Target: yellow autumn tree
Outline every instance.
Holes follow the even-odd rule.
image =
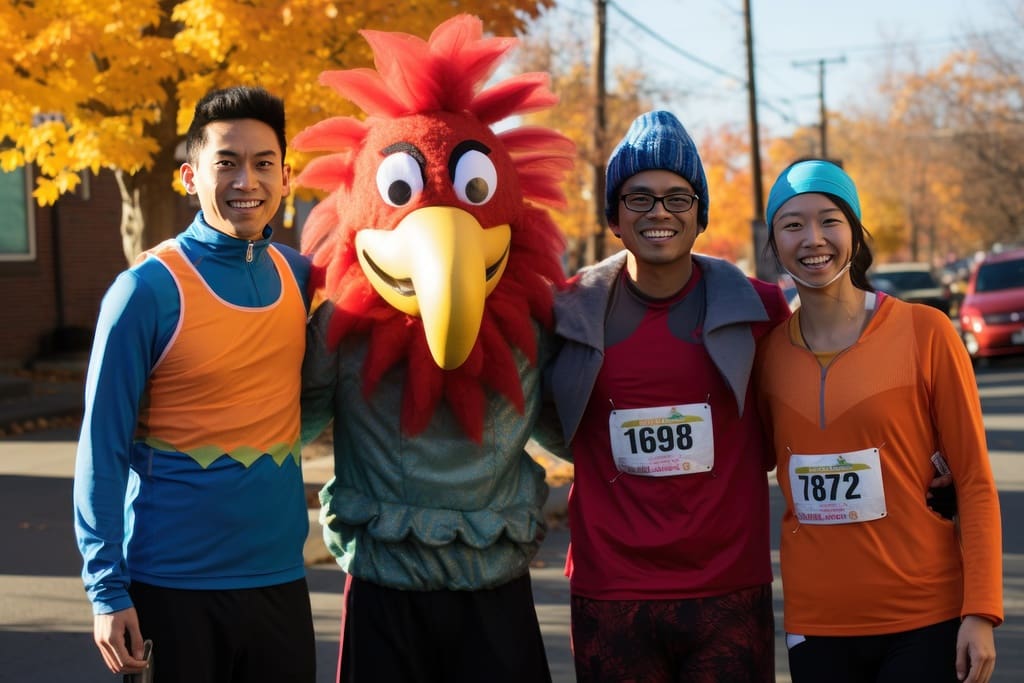
[[[37,169],[34,198],[45,206],[78,187],[83,172],[113,171],[122,196],[121,232],[126,257],[130,263],[141,250],[175,234],[182,227],[171,223],[178,196],[173,185],[180,160],[177,149],[196,102],[209,88],[240,84],[258,84],[285,98],[290,136],[326,115],[357,113],[316,80],[322,70],[369,66],[371,55],[359,29],[400,30],[426,37],[439,23],[456,13],[468,11],[481,17],[487,31],[506,36],[522,30],[525,22],[555,0],[494,0],[484,3],[449,0],[182,0],[142,0],[99,2],[88,0],[0,1],[0,170],[8,172],[30,164]],[[297,169],[306,160],[289,152],[289,160]]]
[[[920,126],[900,124],[890,110],[853,119],[837,118],[836,127],[843,131],[840,147],[848,170],[857,182],[865,225],[873,237],[872,245],[877,261],[900,260],[938,261],[944,248],[952,243],[948,238],[940,239],[940,235],[947,235],[950,225],[960,217],[957,201],[959,185],[941,149],[934,146],[928,136],[919,134]],[[941,192],[941,186],[947,186],[949,191]]]
[[[942,206],[943,197],[955,200],[942,215],[950,220],[939,228],[938,237],[952,238],[963,245],[962,252],[986,248],[995,242],[1024,241],[1024,108],[1020,105],[1024,98],[1024,51],[1017,40],[999,42],[978,40],[973,47],[953,53],[936,67],[923,73],[906,75],[898,86],[892,89],[892,106],[889,124],[912,132],[941,164],[941,182],[929,182],[925,189],[932,204]],[[1023,13],[1016,29],[1024,29]]]

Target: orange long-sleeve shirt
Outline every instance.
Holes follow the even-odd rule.
[[[985,617],[998,624],[1003,620],[1000,515],[997,493],[990,465],[975,378],[966,352],[949,319],[934,309],[884,296],[857,343],[837,355],[825,369],[799,341],[798,316],[776,328],[760,346],[755,384],[777,460],[777,477],[787,504],[782,523],[781,559],[785,628],[790,634],[839,636],[884,634],[914,629],[971,613]],[[829,525],[801,523],[794,513],[794,483],[802,496],[803,481],[791,482],[790,461],[793,454],[814,455],[849,453],[878,448],[886,512],[879,520]],[[957,488],[960,529],[927,508],[926,491],[934,473],[929,456],[937,450],[946,457]],[[829,495],[828,486],[818,490],[822,499]]]

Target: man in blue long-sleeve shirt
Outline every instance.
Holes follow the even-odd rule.
[[[77,456],[74,491],[76,537],[84,559],[83,580],[95,613],[94,638],[107,665],[113,673],[131,673],[143,667],[143,639],[151,640],[161,683],[314,681],[315,646],[302,551],[309,524],[300,467],[299,389],[307,313],[308,262],[293,250],[271,243],[270,222],[289,190],[283,102],[260,88],[239,87],[211,92],[198,103],[186,140],[186,159],[180,175],[187,192],[197,195],[202,208],[186,231],[150,251],[113,283],[101,306],[86,386],[86,408]]]

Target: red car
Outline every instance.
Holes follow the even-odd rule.
[[[1015,249],[1008,251],[989,254],[975,266],[969,279],[965,296],[959,311],[962,338],[973,360],[999,356],[1024,354],[1024,249]]]

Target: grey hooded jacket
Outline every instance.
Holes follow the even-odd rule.
[[[555,306],[556,333],[562,346],[546,371],[547,392],[557,408],[564,444],[543,443],[546,447],[565,459],[570,457],[568,446],[574,438],[604,359],[604,334],[605,316],[612,288],[627,260],[624,251],[580,271],[578,279],[569,289],[556,295]],[[706,315],[703,331],[703,342],[714,363],[731,388],[742,415],[756,348],[750,324],[769,321],[769,315],[758,292],[740,269],[725,260],[695,254],[692,258],[698,263],[705,279]]]

